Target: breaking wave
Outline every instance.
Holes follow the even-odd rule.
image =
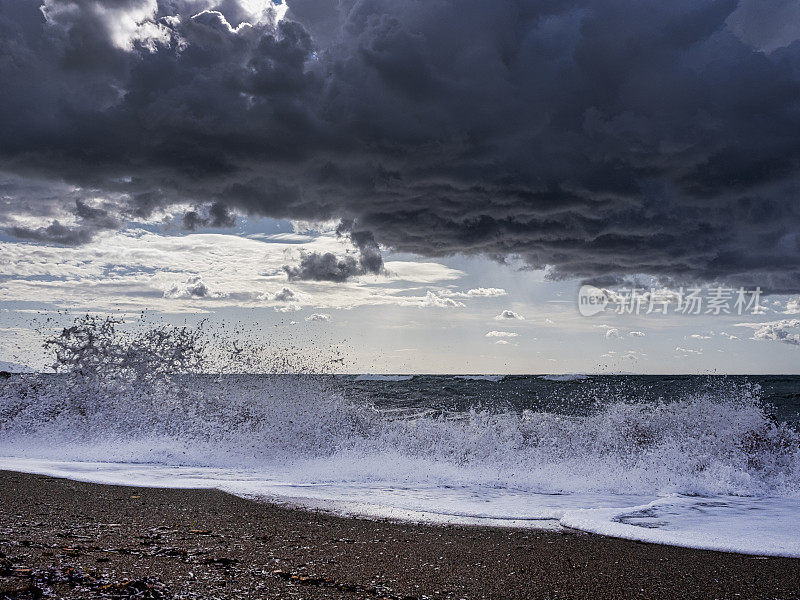
[[[287,371],[291,361],[283,356],[270,359],[271,374],[203,374],[210,362],[209,341],[200,329],[159,327],[135,335],[118,333],[116,322],[84,319],[46,343],[55,350],[59,374],[19,375],[0,388],[0,432],[4,454],[47,457],[66,455],[76,459],[214,466],[261,466],[333,458],[337,467],[328,471],[327,480],[364,477],[423,478],[430,483],[460,484],[468,481],[545,493],[600,491],[624,494],[663,494],[800,495],[800,438],[793,426],[773,420],[761,404],[758,389],[747,384],[654,403],[640,403],[634,398],[618,398],[587,414],[569,415],[547,412],[482,409],[407,413],[400,417],[350,396],[335,378]],[[225,364],[237,366],[235,357],[228,356]],[[241,356],[242,348],[236,344],[231,353]]]
[[[661,494],[800,495],[800,455],[797,431],[768,418],[749,389],[734,398],[695,397],[652,405],[618,402],[590,415],[572,417],[548,413],[497,413],[485,410],[397,419],[388,417],[372,407],[348,401],[333,384],[309,376],[295,375],[207,377],[197,374],[175,385],[143,388],[82,382],[52,376],[26,377],[3,389],[1,414],[3,454],[46,457],[224,467],[256,467],[336,457],[340,472],[330,471],[327,480],[359,478],[349,466],[369,467],[365,477],[419,478],[423,462],[430,482],[457,484],[467,481],[546,493],[598,491],[626,494]]]
[[[560,375],[543,375],[539,376],[540,379],[545,381],[562,382],[580,381],[585,380],[589,378],[586,374],[562,374]]]
[[[573,414],[493,407],[490,398],[472,410],[430,410],[422,400],[416,410],[397,412],[354,393],[338,378],[313,373],[309,361],[273,347],[267,350],[240,342],[229,346],[199,329],[162,327],[121,334],[118,322],[86,318],[46,343],[55,352],[57,373],[17,375],[0,386],[0,456],[28,459],[108,462],[251,472],[250,479],[261,477],[293,486],[318,486],[327,489],[394,489],[429,510],[441,506],[447,490],[460,489],[469,502],[450,512],[477,515],[475,507],[487,495],[506,498],[496,514],[508,519],[520,514],[561,517],[570,500],[559,500],[559,510],[537,513],[530,508],[532,495],[563,494],[552,498],[623,497],[651,500],[670,495],[800,499],[800,435],[793,424],[777,421],[763,405],[757,385],[735,384],[656,402],[643,402],[635,397],[613,397],[585,412]],[[585,517],[572,515],[570,523],[587,523]],[[594,524],[596,531],[618,530]],[[245,373],[257,366],[260,374]]]
[[[394,382],[399,382],[412,380],[415,376],[411,375],[393,375],[371,374],[362,374],[355,377],[355,381],[371,381]]]

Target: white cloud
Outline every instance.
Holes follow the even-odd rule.
[[[383,279],[388,282],[395,281],[411,281],[426,284],[435,283],[441,281],[458,279],[465,274],[461,271],[448,267],[439,263],[427,262],[397,261],[389,261],[384,264],[388,274]]]
[[[744,327],[754,329],[753,339],[760,340],[764,340],[777,341],[791,345],[800,345],[800,319],[786,319],[777,321],[758,323],[741,323],[734,325],[737,327]]]
[[[700,355],[703,353],[702,350],[697,350],[689,349],[678,346],[675,349],[676,352],[680,352],[684,354],[685,355]]]
[[[308,234],[312,233],[317,234],[324,233],[331,234],[335,233],[340,221],[337,218],[332,220],[320,221],[312,221],[296,220],[290,221],[295,234]],[[279,234],[282,235],[295,235],[293,234]]]
[[[693,339],[697,339],[704,340],[711,339],[711,335],[695,334],[691,334],[689,337]]]
[[[212,292],[199,275],[195,275],[189,277],[185,282],[173,284],[171,287],[164,291],[163,297],[173,299],[190,299],[188,298],[198,299],[210,297],[223,297],[223,294]]]
[[[473,288],[466,292],[468,296],[485,297],[496,297],[508,295],[507,294],[506,290],[501,288]]]
[[[58,298],[60,307],[74,309],[185,312],[209,311],[224,307],[255,307],[296,305],[285,310],[311,305],[325,309],[364,306],[418,306],[432,301],[425,295],[408,295],[414,289],[403,282],[425,284],[455,279],[462,276],[462,272],[437,263],[394,262],[386,265],[396,274],[377,280],[368,278],[341,283],[319,282],[299,282],[291,287],[291,294],[283,289],[287,277],[281,267],[295,260],[301,250],[340,253],[346,250],[343,242],[332,233],[315,237],[292,234],[263,234],[247,237],[230,234],[209,234],[165,235],[139,229],[129,229],[124,231],[102,234],[87,245],[63,248],[17,242],[0,242],[0,254],[6,279],[0,290],[0,301],[47,303],[49,299]],[[209,292],[203,297],[202,310],[197,306],[203,288],[186,280],[197,276]]]
[[[632,337],[645,337],[646,334],[642,331],[630,331],[629,330],[628,335]]]
[[[497,331],[492,330],[485,334],[485,337],[510,338],[517,337],[519,334],[515,332]]]
[[[495,342],[495,344],[502,345],[508,345],[509,343],[508,341],[504,340],[499,340]]]
[[[639,352],[635,350],[627,350],[623,352],[609,351],[599,356],[603,358],[616,361],[638,361],[642,359],[646,359],[648,355],[647,353]]]
[[[442,297],[437,295],[431,291],[428,291],[426,295],[417,305],[421,308],[431,307],[438,308],[450,308],[465,307],[463,303],[456,301],[450,298]]]
[[[317,313],[313,313],[305,318],[305,321],[314,322],[326,322],[331,320],[331,316],[327,314]]]
[[[299,311],[302,307],[296,304],[290,304],[283,306],[277,306],[273,308],[277,312],[286,313]]]
[[[792,315],[796,314],[800,314],[800,295],[799,297],[791,299],[787,302],[786,307],[783,314],[788,314]]]
[[[511,319],[524,320],[523,316],[511,310],[505,309],[498,315],[493,318],[496,320],[502,320]]]
[[[608,328],[605,333],[605,337],[608,338],[618,338],[620,337],[618,328]]]
[[[133,51],[135,42],[140,43],[151,51],[155,51],[156,45],[168,44],[171,30],[156,22],[158,7],[156,0],[141,0],[136,3],[106,3],[97,1],[85,3],[78,9],[92,14],[96,21],[104,30],[106,36],[112,44],[121,50]],[[41,8],[43,15],[50,25],[68,29],[76,17],[76,4],[56,2],[52,0],[45,0]]]
[[[507,290],[500,288],[473,288],[465,292],[441,291],[441,295],[452,297],[466,298],[479,297],[499,297],[507,295]]]

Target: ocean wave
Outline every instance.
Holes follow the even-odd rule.
[[[397,382],[408,381],[414,378],[414,375],[392,375],[370,374],[362,374],[355,377],[354,381],[370,381],[393,382]]]
[[[340,481],[387,476],[457,484],[476,481],[546,493],[594,491],[645,494],[800,495],[800,438],[793,426],[772,421],[752,389],[738,388],[723,396],[708,394],[656,403],[613,402],[592,413],[574,416],[536,411],[500,412],[486,410],[428,413],[395,418],[362,402],[349,401],[330,380],[299,375],[247,376],[220,378],[192,375],[148,386],[63,376],[20,376],[0,389],[0,438],[5,452],[31,456],[213,466],[258,466],[316,460],[327,479]]]
[[[560,375],[542,375],[538,378],[545,381],[561,382],[565,382],[578,381],[589,379],[589,376],[584,374],[562,374]]]
[[[431,410],[421,398],[398,412],[378,408],[363,396],[352,397],[340,379],[301,374],[209,375],[194,371],[203,362],[192,354],[205,345],[190,332],[167,332],[134,338],[135,350],[111,334],[111,341],[76,331],[62,338],[58,350],[64,373],[17,375],[0,385],[0,452],[11,466],[21,461],[66,461],[74,467],[58,467],[65,473],[80,473],[85,463],[89,478],[102,471],[133,481],[171,482],[182,473],[193,486],[199,481],[243,495],[303,494],[308,497],[392,506],[419,512],[506,519],[560,518],[584,529],[635,536],[636,507],[667,496],[779,499],[795,506],[800,498],[800,435],[794,425],[774,419],[761,400],[759,387],[746,384],[726,384],[658,401],[643,402],[597,385],[594,395],[605,398],[589,412],[569,414],[540,410],[510,410],[486,401],[468,410]],[[729,537],[709,541],[723,549],[737,542]],[[612,511],[607,513],[574,513],[593,507]],[[273,363],[283,367],[291,359],[283,357]]]

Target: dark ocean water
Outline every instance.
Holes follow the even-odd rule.
[[[347,394],[385,409],[413,412],[421,410],[442,411],[467,411],[475,408],[499,411],[537,411],[573,415],[584,415],[620,401],[635,403],[663,403],[678,399],[705,395],[722,399],[748,393],[758,397],[766,412],[778,421],[800,422],[800,376],[794,375],[543,375],[471,376],[436,375],[360,376],[352,375],[336,377]]]

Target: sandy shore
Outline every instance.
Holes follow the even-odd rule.
[[[637,543],[584,534],[447,526],[424,526],[341,518],[252,502],[215,491],[149,489],[88,484],[40,476],[0,471],[0,599],[46,597],[69,598],[451,598],[660,598],[672,600],[684,598],[800,598],[800,560],[737,555]]]

